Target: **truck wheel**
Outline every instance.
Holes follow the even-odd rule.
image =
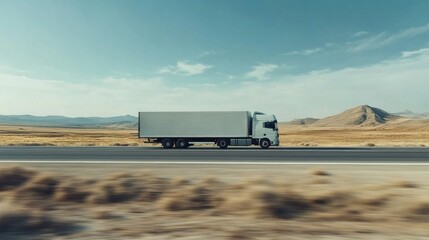
[[[227,148],[229,144],[227,139],[220,139],[218,142],[218,144],[219,148],[224,149],[226,149]]]
[[[260,139],[260,147],[264,149],[265,149],[269,148],[271,144],[270,140],[266,139],[262,139],[261,141]]]
[[[166,138],[167,139],[163,139],[162,142],[162,146],[165,148],[172,148],[174,145],[174,141],[172,139]]]
[[[188,141],[186,139],[180,138],[182,139],[178,139],[176,142],[176,147],[179,148],[184,149],[182,148],[187,148],[189,145]]]

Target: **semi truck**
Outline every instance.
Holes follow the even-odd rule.
[[[199,112],[139,112],[138,117],[138,137],[144,139],[150,143],[159,143],[165,148],[187,148],[195,143],[205,143],[210,142],[216,144],[220,149],[225,149],[229,146],[246,146],[257,145],[265,149],[271,146],[279,146],[278,122],[275,116],[254,111],[253,115],[248,111],[201,111]]]

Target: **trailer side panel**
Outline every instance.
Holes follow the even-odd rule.
[[[228,112],[139,112],[139,137],[144,138],[148,137],[153,138],[172,137],[195,138],[245,138],[249,137],[249,128],[251,128],[251,119],[250,112],[246,111],[232,111]]]

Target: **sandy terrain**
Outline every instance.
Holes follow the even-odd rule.
[[[137,138],[137,129],[131,129],[126,130],[122,129],[90,129],[68,128],[37,127],[27,126],[20,126],[0,125],[0,145],[7,145],[11,146],[15,145],[34,146],[135,146],[144,145],[143,141]]]
[[[294,126],[280,126],[280,137],[281,145],[286,146],[370,146],[403,147],[425,147],[429,146],[429,124],[425,125],[417,124],[415,125],[391,124],[390,124],[371,127],[328,127]]]
[[[429,146],[429,124],[411,123],[407,124],[388,124],[370,127],[344,127],[340,128],[328,127],[317,127],[290,125],[280,125],[280,138],[282,146],[419,146]],[[11,145],[46,146],[136,146],[140,146],[145,145],[142,140],[137,138],[137,130],[133,129],[126,130],[116,129],[90,129],[34,127],[24,126],[12,126],[0,125],[0,145],[6,146]]]
[[[429,119],[413,119],[389,113],[381,109],[366,105],[362,105],[347,110],[332,116],[320,119],[310,118],[298,119],[288,122],[280,123],[280,141],[282,146],[354,146],[358,147],[365,146],[403,146],[422,147],[429,146]],[[125,129],[121,128],[111,129],[58,128],[2,125],[0,124],[0,145],[16,145],[45,146],[139,146],[144,145],[143,140],[137,139],[137,129]]]
[[[428,167],[396,166],[331,166],[327,168],[302,166],[228,166],[228,170],[224,166],[170,165],[77,165],[35,164],[19,167],[3,164],[0,170],[0,239],[243,239],[426,239],[429,235],[429,186]]]

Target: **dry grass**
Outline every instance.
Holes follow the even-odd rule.
[[[91,203],[115,203],[127,201],[136,197],[142,190],[143,186],[137,183],[138,180],[129,174],[121,174],[119,175],[112,176],[102,181],[99,181],[93,188],[88,200]]]
[[[254,215],[257,217],[264,217],[284,219],[289,219],[301,216],[303,214],[309,210],[311,206],[306,197],[299,193],[293,191],[282,189],[284,188],[268,185],[247,185],[239,191],[231,191],[224,194],[225,203],[221,205],[222,210],[230,214],[249,214]]]
[[[395,187],[404,188],[418,188],[418,184],[415,183],[410,181],[404,180],[398,180],[400,181],[396,181],[391,184]]]
[[[14,145],[23,146],[137,146],[144,145],[143,141],[137,138],[137,130],[133,129],[123,130],[125,129],[90,129],[68,128],[39,127],[25,126],[20,126],[0,125],[0,145],[16,146]]]
[[[410,206],[407,210],[406,208],[405,214],[407,214],[409,218],[420,221],[428,222],[429,224],[429,201],[425,200],[423,201],[422,201]]]
[[[21,200],[27,199],[30,200],[38,199],[43,200],[50,198],[54,195],[57,186],[60,182],[60,178],[56,176],[42,174],[38,174],[24,185],[16,190],[16,194],[15,198]]]
[[[0,168],[0,191],[2,191],[6,190],[13,189],[22,185],[25,183],[34,176],[36,172],[32,170],[24,169],[26,168],[14,167],[8,167],[4,168]]]
[[[57,234],[61,235],[71,233],[77,226],[76,224],[53,217],[43,212],[29,208],[16,206],[16,204],[8,203],[0,203],[0,236],[6,236],[12,239],[18,235],[30,235],[29,238],[34,237],[34,234]]]
[[[78,178],[76,179],[71,179],[71,180],[58,185],[57,187],[54,195],[54,199],[57,201],[69,202],[80,203],[86,202],[89,195],[90,195],[93,182],[94,181],[83,180]]]
[[[313,146],[351,146],[367,147],[398,146],[409,146],[420,147],[429,145],[429,124],[414,125],[410,124],[409,126],[401,124],[387,124],[373,127],[322,127],[300,126],[292,126],[284,125],[280,127],[280,137],[281,145],[290,146],[310,147]]]
[[[190,187],[176,191],[165,196],[159,201],[159,206],[164,209],[172,211],[193,210],[203,210],[212,208],[216,205],[214,204],[215,200],[210,189],[200,186],[194,186]]]
[[[332,175],[328,172],[320,169],[316,169],[312,170],[311,174],[317,176],[328,176]]]
[[[70,239],[86,239],[85,234],[96,231],[90,228],[99,221],[110,229],[122,229],[117,231],[108,232],[103,228],[97,230],[98,237],[108,233],[138,237],[147,234],[164,235],[168,238],[176,238],[181,234],[190,232],[197,236],[206,236],[206,232],[221,232],[225,234],[221,239],[254,236],[246,231],[247,225],[259,232],[265,232],[270,239],[279,237],[286,232],[279,232],[273,229],[283,229],[290,234],[308,234],[307,224],[323,232],[332,223],[334,233],[345,234],[351,227],[338,229],[333,226],[347,222],[371,224],[377,231],[382,231],[379,225],[385,224],[385,218],[391,226],[400,226],[404,224],[414,224],[421,231],[418,224],[429,222],[429,205],[427,201],[427,192],[415,183],[405,181],[381,183],[376,187],[351,184],[344,185],[344,180],[321,169],[309,171],[318,179],[329,179],[329,184],[315,186],[293,178],[288,182],[274,181],[258,178],[236,182],[226,182],[214,177],[206,177],[197,181],[184,178],[171,178],[161,177],[145,172],[130,172],[118,173],[91,179],[60,174],[52,174],[36,170],[18,167],[3,167],[0,172],[27,177],[19,183],[1,182],[0,187],[7,190],[0,192],[0,230],[0,238],[19,233],[38,235],[51,234],[57,235],[65,233],[73,227],[83,224],[87,226],[69,231]],[[397,191],[398,187],[407,191]],[[309,176],[307,171],[303,176]]]
[[[410,123],[410,125],[398,124],[390,124],[368,127],[344,127],[340,128],[330,127],[319,127],[288,125],[280,125],[280,139],[281,145],[288,146],[313,147],[318,146],[367,146],[371,147],[378,146],[414,146],[423,147],[429,145],[429,124],[414,124]],[[14,145],[27,146],[119,146],[148,146],[152,144],[144,144],[142,140],[137,138],[137,130],[133,129],[124,130],[122,129],[89,129],[67,128],[49,128],[22,126],[10,126],[0,125],[0,144],[12,146]]]

